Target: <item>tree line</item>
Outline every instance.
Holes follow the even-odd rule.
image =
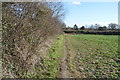
[[[63,29],[63,30],[65,33],[74,34],[93,34],[106,35],[120,35],[119,30],[120,30],[120,26],[114,23],[110,23],[110,24],[107,25],[109,26],[101,26],[98,24],[88,26],[90,27],[86,26],[88,27],[85,26],[79,27],[75,24],[73,27],[68,27],[70,26],[66,27],[65,23]]]
[[[120,29],[120,26],[119,25],[114,23],[110,23],[110,24],[107,25],[109,26],[100,26],[100,24],[97,24],[93,25],[93,24],[89,26],[85,25],[87,26],[78,27],[76,24],[72,27],[68,27],[70,26],[66,27],[65,23],[64,25],[64,28],[68,29],[81,30],[86,30],[84,29],[91,30],[102,30],[100,31],[107,30],[116,30]]]

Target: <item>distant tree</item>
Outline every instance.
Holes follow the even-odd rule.
[[[76,30],[78,30],[78,27],[75,23],[74,28]]]
[[[113,23],[109,23],[111,24],[107,24],[109,25],[108,28],[111,29],[115,29],[117,26],[117,24]]]
[[[89,25],[85,25],[85,28],[89,28]]]
[[[83,29],[82,30],[86,28],[83,26],[79,29]]]
[[[66,27],[69,28],[70,28],[70,26]]]
[[[103,27],[99,27],[98,30],[103,30]]]
[[[117,25],[117,29],[120,29],[120,25]]]
[[[102,30],[100,31],[105,30],[108,28],[105,26],[101,27],[98,27],[98,30]]]
[[[94,25],[93,24],[89,26],[90,29],[94,29]]]
[[[95,24],[94,27],[94,29],[98,29],[100,26],[100,24]]]
[[[108,28],[105,26],[103,26],[104,31],[106,29]]]
[[[66,28],[66,24],[64,22],[62,25],[62,28]]]

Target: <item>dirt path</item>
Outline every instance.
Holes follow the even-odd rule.
[[[64,38],[64,45],[63,43],[64,47],[63,53],[64,52],[62,59],[61,57],[61,76],[59,77],[64,78],[69,78],[69,73],[67,69],[68,68],[66,60],[67,58],[67,54],[65,42],[66,44],[66,42]]]

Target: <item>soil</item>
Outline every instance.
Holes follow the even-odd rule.
[[[63,49],[64,47],[63,51],[63,55],[61,59],[61,64],[60,75],[61,73],[60,78],[69,78],[69,73],[67,64],[66,59],[67,61],[67,53],[65,43],[65,38],[64,40],[64,44],[62,45],[64,45]]]

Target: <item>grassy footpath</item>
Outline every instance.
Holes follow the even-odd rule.
[[[61,57],[63,53],[63,44],[64,36],[62,35],[58,38],[57,38],[56,42],[53,44],[51,48],[49,48],[47,54],[42,57],[40,57],[40,61],[38,63],[35,67],[35,73],[29,74],[26,75],[27,78],[56,78],[59,73],[59,70]]]
[[[74,77],[91,78],[115,78],[120,77],[120,55],[118,53],[118,36],[106,35],[66,35],[66,39],[67,41],[66,46],[67,44],[67,50],[69,54],[68,55],[67,62],[68,60],[69,71],[71,72],[71,76]]]
[[[45,61],[46,69],[47,67],[48,73],[49,75],[46,77],[52,78],[56,78],[59,73],[59,70],[58,72],[60,65],[60,61],[63,54],[63,41],[64,37],[62,36],[60,36],[56,42],[52,47],[53,48],[48,49],[48,53],[49,54],[45,55],[49,57],[49,59]]]

